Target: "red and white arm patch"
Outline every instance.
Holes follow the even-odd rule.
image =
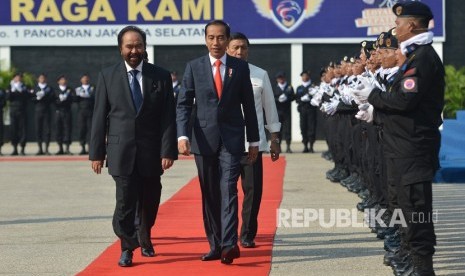
[[[408,70],[404,73],[403,77],[405,77],[412,76],[416,74],[416,68],[412,68]]]
[[[408,93],[417,93],[418,91],[417,77],[410,77],[402,80],[401,84],[401,88],[403,92]]]

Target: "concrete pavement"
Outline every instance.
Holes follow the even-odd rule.
[[[80,271],[99,255],[105,248],[116,240],[111,227],[111,221],[114,205],[114,182],[106,172],[98,176],[92,173],[89,161],[25,161],[6,161],[9,156],[0,156],[0,274],[9,275],[72,275]],[[391,269],[382,265],[383,245],[366,227],[323,227],[318,223],[311,223],[307,226],[291,228],[279,227],[275,238],[271,275],[392,275]],[[287,163],[284,186],[284,194],[281,210],[302,209],[321,209],[325,214],[324,220],[328,223],[331,209],[341,208],[351,210],[360,199],[339,185],[325,180],[325,173],[333,164],[320,157],[320,152],[326,149],[324,142],[317,142],[315,154],[302,154],[300,144],[292,144],[295,153],[286,155]],[[434,208],[438,210],[438,221],[436,225],[438,244],[435,264],[437,275],[465,275],[465,200],[465,184],[436,184],[434,188]],[[162,179],[163,186],[162,201],[167,199],[196,175],[194,160],[182,160],[176,162],[174,167],[166,172]],[[33,155],[38,149],[31,143],[26,149],[27,155]],[[1,152],[10,153],[12,148],[6,145]],[[358,220],[362,222],[363,214],[356,213]],[[78,152],[79,148],[73,145],[72,152]],[[53,145],[50,151],[55,152]]]

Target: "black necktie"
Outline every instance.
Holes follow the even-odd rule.
[[[140,85],[137,79],[137,74],[140,72],[137,70],[132,70],[128,72],[132,75],[132,80],[130,84],[131,91],[134,104],[135,107],[137,112],[138,113],[142,105],[143,100],[142,95],[142,93]]]

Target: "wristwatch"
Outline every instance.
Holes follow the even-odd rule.
[[[281,143],[280,142],[280,139],[278,138],[274,138],[276,139],[272,139],[271,142],[273,142],[277,144]]]

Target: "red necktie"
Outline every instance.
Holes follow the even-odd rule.
[[[222,80],[221,76],[220,67],[222,63],[221,60],[216,60],[214,64],[216,69],[215,76],[214,75],[215,87],[217,92],[218,98],[219,99],[221,98],[222,90]]]

